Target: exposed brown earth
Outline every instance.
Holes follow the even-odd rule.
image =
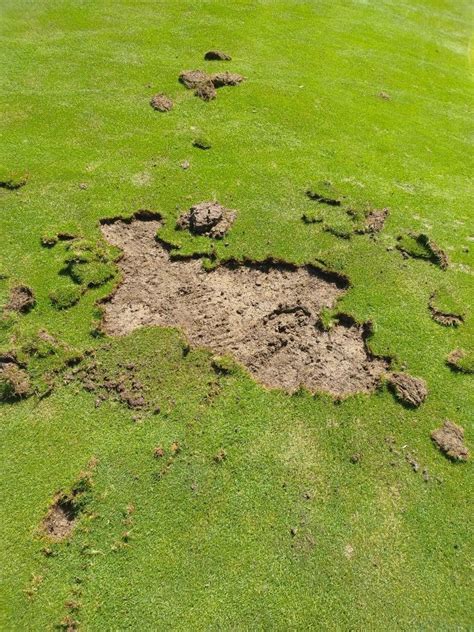
[[[236,73],[225,72],[210,74],[200,70],[182,71],[179,76],[179,80],[186,88],[195,90],[195,95],[206,101],[216,98],[216,88],[227,86],[236,86],[243,82],[245,78],[241,75]]]
[[[378,233],[383,229],[384,225],[389,213],[389,209],[386,208],[382,209],[375,209],[370,211],[366,217],[365,226],[360,232],[367,233]]]
[[[25,397],[29,394],[31,386],[28,374],[24,369],[19,366],[13,356],[8,357],[8,354],[0,358],[0,401],[5,400],[16,399]]]
[[[464,439],[464,429],[456,424],[448,420],[447,419],[441,427],[431,433],[431,438],[443,453],[450,459],[455,460],[466,461],[469,456],[469,452],[463,441]]]
[[[104,237],[124,252],[119,264],[122,272],[123,281],[113,296],[104,305],[103,329],[111,335],[124,335],[141,326],[173,326],[182,328],[193,346],[208,348],[221,355],[230,354],[247,367],[251,374],[266,386],[282,388],[291,392],[303,385],[311,391],[326,391],[338,397],[374,390],[387,366],[387,361],[372,356],[366,347],[364,327],[353,323],[340,323],[327,332],[320,325],[321,309],[333,307],[344,291],[344,283],[309,266],[299,267],[271,262],[222,265],[211,271],[205,271],[198,259],[173,260],[165,246],[155,239],[160,221],[118,221],[101,225]]]
[[[52,539],[57,540],[62,540],[69,536],[72,532],[76,523],[77,516],[72,501],[64,495],[57,498],[51,507],[46,517],[43,522],[43,530],[45,534]]]

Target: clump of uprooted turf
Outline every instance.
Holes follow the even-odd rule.
[[[466,461],[470,455],[468,449],[464,444],[464,429],[456,424],[447,419],[441,427],[431,433],[432,440],[447,457],[455,461]]]
[[[36,300],[32,289],[25,285],[19,285],[11,288],[8,301],[4,309],[7,311],[22,313],[27,313],[35,306]]]
[[[430,314],[434,321],[444,326],[448,326],[456,327],[460,325],[464,322],[465,316],[464,310],[460,305],[453,297],[451,293],[443,288],[434,291],[430,297],[429,306]]]
[[[474,373],[474,349],[465,350],[461,348],[457,348],[450,353],[446,359],[446,363],[453,369],[459,371],[463,373],[472,374]]]
[[[418,234],[409,232],[397,238],[397,248],[401,251],[404,256],[422,259],[429,261],[437,265],[444,270],[448,268],[449,262],[447,254],[427,235],[423,233]]]
[[[209,202],[202,202],[193,206],[179,217],[176,226],[179,229],[187,229],[194,234],[199,235],[203,235],[219,239],[223,238],[233,223],[236,217],[236,212],[226,208],[214,201]]]
[[[418,407],[424,402],[428,394],[426,383],[422,378],[411,376],[405,373],[395,372],[389,376],[388,382],[396,397],[405,405],[411,407]]]
[[[366,234],[375,235],[381,231],[389,214],[388,208],[378,209],[367,206],[363,208],[358,207],[351,203],[333,187],[332,182],[324,181],[319,183],[316,189],[307,189],[306,196],[316,204],[313,208],[302,214],[302,221],[307,224],[321,224],[322,230],[341,238],[348,239],[355,234]]]
[[[20,366],[14,354],[3,354],[0,357],[0,401],[13,401],[22,398],[27,397],[30,392],[31,386],[29,376],[26,370]]]
[[[217,95],[216,89],[227,86],[237,86],[246,79],[240,74],[228,72],[223,72],[210,74],[201,70],[190,70],[181,72],[179,76],[179,81],[188,89],[194,89],[195,95],[203,100],[208,101],[215,99]]]

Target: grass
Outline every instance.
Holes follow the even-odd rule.
[[[38,305],[26,316],[4,315],[0,329],[1,348],[20,348],[38,394],[46,394],[45,375],[56,375],[52,393],[1,405],[1,537],[2,599],[0,625],[5,630],[43,630],[75,621],[85,630],[118,629],[468,629],[473,626],[469,497],[473,468],[447,461],[431,443],[430,433],[447,418],[465,427],[467,444],[473,446],[472,375],[449,368],[445,359],[454,348],[473,349],[470,143],[469,2],[448,0],[352,2],[175,0],[100,2],[2,0],[1,181],[24,186],[0,188],[0,303],[6,303],[9,287],[22,282],[33,288]],[[205,350],[187,350],[179,332],[155,328],[112,340],[97,335],[98,302],[119,282],[113,254],[100,242],[99,219],[132,214],[140,209],[156,210],[165,218],[161,236],[180,247],[180,253],[203,252],[218,258],[280,258],[297,263],[310,262],[347,275],[351,286],[335,310],[373,323],[372,350],[393,357],[393,366],[425,379],[430,392],[426,403],[414,411],[403,408],[386,389],[337,404],[326,396],[265,390],[229,360],[214,361]],[[159,402],[161,413],[136,413],[113,399],[95,407],[95,395],[55,374],[65,363],[92,349],[111,373],[122,363],[135,362],[148,397]],[[92,458],[97,459],[87,506],[69,540],[47,543],[37,530],[57,492],[68,494]],[[192,68],[215,69],[220,62],[202,62],[204,51],[220,47],[234,57],[225,67],[248,77],[240,87],[219,89],[217,100],[205,104],[177,82],[179,71]],[[226,240],[216,243],[174,229],[175,218],[193,203],[214,198],[239,215]],[[384,230],[376,237],[353,234],[342,210],[324,207],[304,194],[308,189],[326,195],[322,181],[358,213],[369,207],[391,209]],[[450,256],[447,271],[428,260],[403,256],[396,246],[410,234],[427,236]],[[433,322],[427,305],[434,292],[444,306],[454,302],[466,322],[454,329]],[[171,113],[158,113],[149,106],[151,95],[163,91],[176,101]],[[32,343],[43,328],[59,341],[53,351]],[[60,233],[82,238],[45,247],[40,238]],[[66,306],[74,293],[71,286],[85,292],[69,309],[56,309],[50,295]],[[422,469],[415,473],[406,457],[414,454]],[[192,144],[199,137],[212,146],[204,152]],[[164,458],[153,457],[154,447],[163,446]],[[303,223],[302,215],[322,221]]]

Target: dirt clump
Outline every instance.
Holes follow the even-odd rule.
[[[245,78],[242,75],[225,71],[226,72],[216,73],[210,76],[211,81],[216,88],[228,86],[236,86],[243,82]]]
[[[389,380],[389,384],[398,399],[403,403],[412,407],[418,407],[424,402],[428,394],[426,383],[423,379],[411,376],[405,373],[395,373],[390,374]]]
[[[217,95],[216,88],[227,86],[236,86],[244,81],[244,77],[236,73],[225,72],[210,74],[200,70],[182,71],[179,76],[179,80],[186,88],[195,90],[194,94],[205,101],[209,101],[215,99]]]
[[[442,427],[435,430],[431,433],[431,437],[434,442],[445,455],[449,458],[456,461],[466,461],[469,456],[469,452],[463,441],[464,439],[464,429],[451,421],[445,420]]]
[[[26,370],[20,367],[15,360],[11,360],[6,358],[0,358],[0,401],[9,401],[27,397],[30,392],[31,386],[29,376]]]
[[[219,61],[231,61],[231,56],[222,51],[218,50],[210,50],[205,53],[204,58],[206,61],[210,61],[214,60]]]
[[[223,238],[234,222],[236,217],[236,212],[226,208],[216,202],[202,202],[193,206],[179,217],[176,225],[179,230],[187,229],[192,233],[196,235],[203,235],[219,239]]]
[[[26,313],[29,311],[35,306],[36,302],[33,291],[27,285],[20,285],[12,288],[10,292],[9,300],[5,308],[7,311],[15,311],[21,313]]]
[[[179,81],[188,89],[197,89],[200,85],[209,81],[209,76],[206,72],[199,70],[192,70],[190,71],[184,71],[180,73],[179,77]]]
[[[342,320],[328,331],[322,327],[320,317],[323,308],[332,308],[343,293],[348,284],[343,279],[320,271],[310,266],[298,266],[272,262],[229,262],[206,272],[198,258],[173,259],[168,248],[155,238],[160,221],[118,221],[101,226],[104,237],[124,253],[118,264],[121,269],[123,281],[108,301],[104,303],[103,330],[112,335],[123,335],[143,326],[181,327],[192,346],[207,348],[220,356],[230,355],[246,367],[253,376],[265,385],[294,392],[304,385],[312,392],[326,391],[339,398],[356,392],[369,392],[375,389],[388,364],[384,359],[373,356],[366,347],[366,327],[352,322]]]
[[[211,81],[200,83],[195,90],[194,94],[198,97],[205,101],[210,101],[216,98],[217,94],[215,87]]]
[[[162,93],[158,93],[151,98],[150,105],[156,110],[162,112],[166,112],[170,111],[173,107],[173,102],[171,98]]]

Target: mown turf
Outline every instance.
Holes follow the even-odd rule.
[[[58,379],[50,396],[2,405],[1,628],[9,630],[42,630],[77,620],[83,629],[468,629],[473,626],[469,494],[472,484],[472,465],[450,463],[433,446],[429,433],[447,418],[463,426],[472,452],[472,376],[449,368],[445,359],[454,348],[472,349],[472,145],[470,141],[469,2],[449,0],[350,2],[172,0],[100,2],[2,0],[1,7],[2,59],[2,139],[0,181],[27,182],[18,189],[0,187],[0,302],[5,303],[9,288],[19,282],[33,287],[38,303],[28,315],[3,318],[0,331],[2,349],[21,347],[42,328],[70,347],[31,361],[32,381],[44,395],[42,371],[92,347],[111,371],[121,362],[139,362],[149,397],[160,402],[161,413],[131,411],[114,400],[95,407],[95,395]],[[95,302],[109,293],[118,279],[107,280],[111,262],[98,258],[67,274],[68,241],[42,247],[42,236],[69,233],[99,242],[98,219],[131,214],[143,207],[163,214],[162,237],[181,246],[181,253],[206,252],[220,258],[274,258],[319,264],[347,275],[352,286],[335,310],[373,323],[372,350],[392,357],[394,366],[427,380],[429,399],[417,410],[405,409],[385,388],[371,396],[355,396],[338,405],[328,397],[265,391],[238,369],[218,375],[205,351],[184,352],[179,332],[151,328],[115,341],[97,336]],[[316,213],[317,203],[304,194],[327,180],[355,210],[389,207],[390,215],[381,235],[340,237],[324,227],[348,228],[344,217],[324,211],[324,222],[305,224],[302,215]],[[57,490],[69,491],[93,456],[97,458],[90,500],[70,541],[46,543],[37,531]],[[214,198],[240,214],[226,240],[216,243],[174,231],[174,220],[192,203]],[[219,89],[217,100],[205,104],[177,82],[180,70],[221,68],[222,63],[201,61],[205,50],[221,47],[234,58],[223,67],[248,77],[240,87]],[[396,239],[408,233],[426,234],[450,256],[447,271],[427,260],[402,257]],[[466,322],[456,328],[443,327],[430,318],[429,299],[434,292],[461,311]],[[171,113],[158,113],[149,106],[150,97],[161,90],[176,100]],[[74,282],[85,291],[69,309],[56,309],[49,295],[67,297]],[[213,145],[206,152],[191,145],[200,136]],[[152,456],[156,445],[166,450],[162,460]],[[416,473],[406,457],[421,465]],[[86,289],[91,280],[105,284]]]

